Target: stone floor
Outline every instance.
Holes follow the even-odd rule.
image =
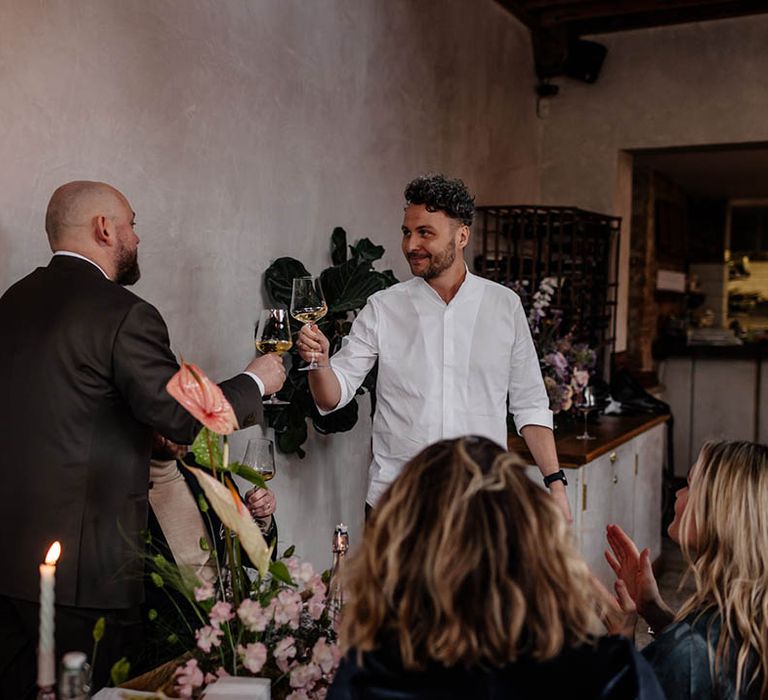
[[[665,535],[662,539],[661,575],[658,580],[662,597],[670,606],[674,610],[678,610],[682,602],[691,593],[693,588],[692,579],[688,578],[682,588],[679,587],[686,568],[682,553],[678,545],[672,541]],[[636,631],[636,644],[639,649],[648,644],[652,638],[647,632],[648,626],[643,620],[638,620]]]

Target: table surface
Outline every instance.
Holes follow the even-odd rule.
[[[668,420],[669,415],[659,415],[645,414],[636,416],[600,415],[596,422],[589,422],[589,433],[598,439],[587,441],[579,440],[575,437],[583,431],[583,421],[579,420],[569,427],[555,431],[556,446],[561,468],[576,469],[615,449],[636,436]],[[535,463],[522,437],[511,433],[508,437],[508,449],[517,452],[530,464]]]

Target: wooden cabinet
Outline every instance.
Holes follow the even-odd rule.
[[[565,470],[569,481],[567,490],[574,520],[573,526],[578,546],[590,568],[604,584],[611,585],[615,578],[603,555],[607,546],[605,531],[608,524],[618,524],[634,539],[639,549],[650,548],[652,561],[661,555],[661,526],[662,480],[666,426],[662,423],[654,426],[579,467]],[[530,466],[527,471],[530,477],[543,486],[538,467]]]

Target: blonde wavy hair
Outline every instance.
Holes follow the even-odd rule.
[[[364,652],[397,641],[405,669],[420,670],[433,661],[449,666],[505,665],[524,653],[537,660],[553,658],[566,646],[591,641],[600,631],[597,600],[587,566],[573,548],[569,527],[551,497],[525,475],[523,461],[484,437],[467,437],[435,443],[412,459],[382,497],[368,524],[361,545],[348,562],[345,573],[347,600],[341,624],[342,646]]]
[[[683,604],[675,619],[680,620],[693,613],[717,612],[721,629],[711,669],[715,679],[735,649],[737,696],[742,688],[753,682],[761,682],[761,697],[768,697],[768,446],[749,442],[707,442],[700,451],[696,467],[692,472],[688,501],[680,522],[681,546],[695,583],[695,591]],[[750,654],[758,663],[750,672]],[[682,533],[696,532],[692,541]]]

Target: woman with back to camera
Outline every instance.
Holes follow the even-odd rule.
[[[747,442],[710,442],[704,445],[688,476],[688,485],[676,493],[675,516],[667,531],[671,539],[680,545],[696,588],[675,615],[661,597],[652,571],[648,550],[639,553],[631,539],[617,525],[608,527],[608,540],[613,552],[605,552],[609,562],[636,605],[627,607],[632,614],[635,607],[658,637],[642,651],[656,672],[669,700],[724,700],[768,698],[768,446]],[[634,626],[634,617],[630,615],[628,627]]]
[[[611,700],[664,698],[651,671],[627,639],[600,636],[599,597],[586,566],[572,546],[568,525],[550,496],[526,476],[520,459],[484,438],[472,437],[437,442],[412,459],[381,499],[367,525],[362,544],[348,562],[345,574],[347,602],[341,622],[341,640],[347,651],[327,700],[396,700],[516,698],[520,700],[558,697]]]

